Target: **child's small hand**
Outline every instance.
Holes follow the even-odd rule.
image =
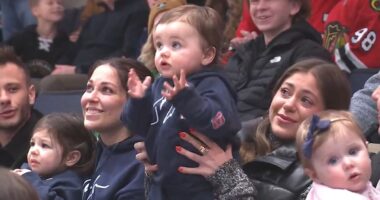
[[[164,86],[164,88],[161,93],[167,100],[171,100],[172,99],[182,90],[186,87],[187,87],[187,83],[185,71],[183,70],[180,71],[180,77],[178,81],[178,78],[175,74],[172,79],[173,79],[174,87],[172,87],[169,83],[165,82],[163,86]]]
[[[31,170],[27,169],[15,169],[12,171],[10,171],[16,174],[21,176],[22,175],[28,172],[31,172]]]
[[[143,142],[136,142],[134,145],[134,147],[137,153],[136,155],[136,159],[142,163],[144,164],[146,174],[149,175],[150,175],[158,171],[158,165],[156,164],[152,164],[149,160],[145,146],[145,143]]]
[[[141,82],[135,71],[132,69],[130,69],[128,76],[128,89],[129,87],[128,94],[133,98],[140,98],[144,97],[146,91],[149,86],[150,86],[151,82],[151,77],[149,76],[146,77],[143,82]]]

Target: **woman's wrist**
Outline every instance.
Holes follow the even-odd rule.
[[[230,159],[223,164],[217,167],[214,171],[214,173],[206,177],[207,180],[212,183],[216,183],[223,180],[220,180],[226,175],[231,174],[231,171],[236,169],[236,166],[240,167],[239,163],[234,159]]]
[[[220,167],[215,173],[214,175],[205,178],[211,183],[213,187],[213,191],[218,197],[218,199],[236,199],[253,200],[257,193],[256,189],[248,177],[243,171],[238,161],[233,158],[222,165]]]

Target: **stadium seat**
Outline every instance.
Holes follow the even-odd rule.
[[[75,91],[67,91],[51,92],[47,92],[39,93],[36,99],[35,103],[34,108],[38,110],[45,115],[50,113],[57,112],[75,113],[79,115],[82,115],[82,111],[80,103],[81,98],[82,94],[83,96],[84,90],[77,90]]]
[[[50,75],[43,78],[39,81],[39,93],[50,92],[71,91],[79,90],[83,90],[87,87],[86,86],[88,78],[87,75],[83,74],[60,74],[56,75]]]

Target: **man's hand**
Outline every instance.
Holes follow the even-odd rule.
[[[245,43],[256,38],[258,35],[255,31],[251,32],[246,31],[242,30],[243,31],[240,31],[243,37],[237,37],[233,38],[230,42],[230,46],[233,48],[237,48],[236,47]]]

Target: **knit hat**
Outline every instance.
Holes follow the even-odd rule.
[[[150,33],[153,27],[153,23],[156,16],[161,13],[169,10],[186,4],[186,0],[159,0],[154,3],[150,10],[148,25],[148,33]]]

